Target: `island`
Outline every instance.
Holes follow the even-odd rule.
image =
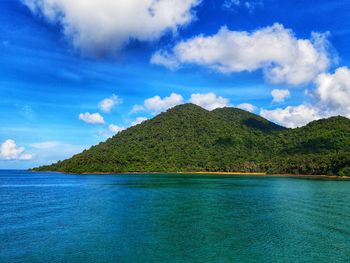
[[[340,116],[314,121],[303,127],[291,129],[280,126],[252,113],[237,108],[229,107],[221,108],[209,111],[193,104],[183,104],[163,112],[151,119],[129,128],[102,142],[68,159],[49,165],[33,168],[34,171],[54,171],[70,173],[141,173],[162,172],[166,173],[207,172],[224,172],[282,174],[302,174],[309,175],[350,176],[350,119]]]

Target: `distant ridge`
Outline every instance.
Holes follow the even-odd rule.
[[[284,173],[303,174],[349,175],[350,165],[350,120],[344,117],[333,117],[312,122],[302,128],[288,129],[273,123],[259,116],[246,111],[235,108],[224,108],[208,111],[194,104],[182,104],[162,113],[147,121],[123,131],[103,142],[68,159],[54,164],[32,169],[38,171],[54,171],[78,173],[92,173],[96,172],[107,173],[140,172],[230,172],[234,171],[247,172],[265,172],[273,174]]]

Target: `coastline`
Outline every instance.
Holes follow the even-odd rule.
[[[220,176],[245,177],[243,176],[252,177],[284,177],[289,178],[310,179],[314,179],[337,180],[341,180],[346,181],[350,180],[350,176],[346,176],[324,175],[318,175],[296,174],[269,174],[265,172],[94,172],[74,173],[54,171],[42,171],[28,170],[34,172],[52,172],[65,174],[88,175],[129,175],[136,174],[134,175],[140,174],[138,175],[145,174],[168,174],[191,175],[216,175]]]
[[[194,172],[189,174],[194,174],[223,175],[230,175],[235,176],[233,175],[242,176],[251,176],[272,177],[284,177],[314,179],[325,179],[346,180],[350,180],[350,176],[341,176],[321,175],[317,175],[297,174],[270,174],[263,172],[255,172],[250,173],[244,172]],[[178,173],[181,174],[188,174],[186,173]]]

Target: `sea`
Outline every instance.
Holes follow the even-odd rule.
[[[240,176],[155,174],[81,175],[54,173],[40,173],[21,170],[0,170],[0,262],[67,262],[71,263],[108,262],[290,262],[350,262],[350,181],[342,181],[271,176]]]

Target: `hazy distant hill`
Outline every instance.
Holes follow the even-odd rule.
[[[348,172],[350,165],[350,120],[343,117],[334,117],[313,122],[301,128],[293,129],[288,129],[275,124],[259,116],[236,108],[224,108],[208,111],[198,106],[191,104],[184,104],[173,108],[147,121],[121,132],[108,140],[78,154],[69,159],[47,166],[39,167],[34,170],[56,171],[80,173],[89,172],[164,172],[209,171],[230,171],[284,173],[323,174],[343,174]]]

